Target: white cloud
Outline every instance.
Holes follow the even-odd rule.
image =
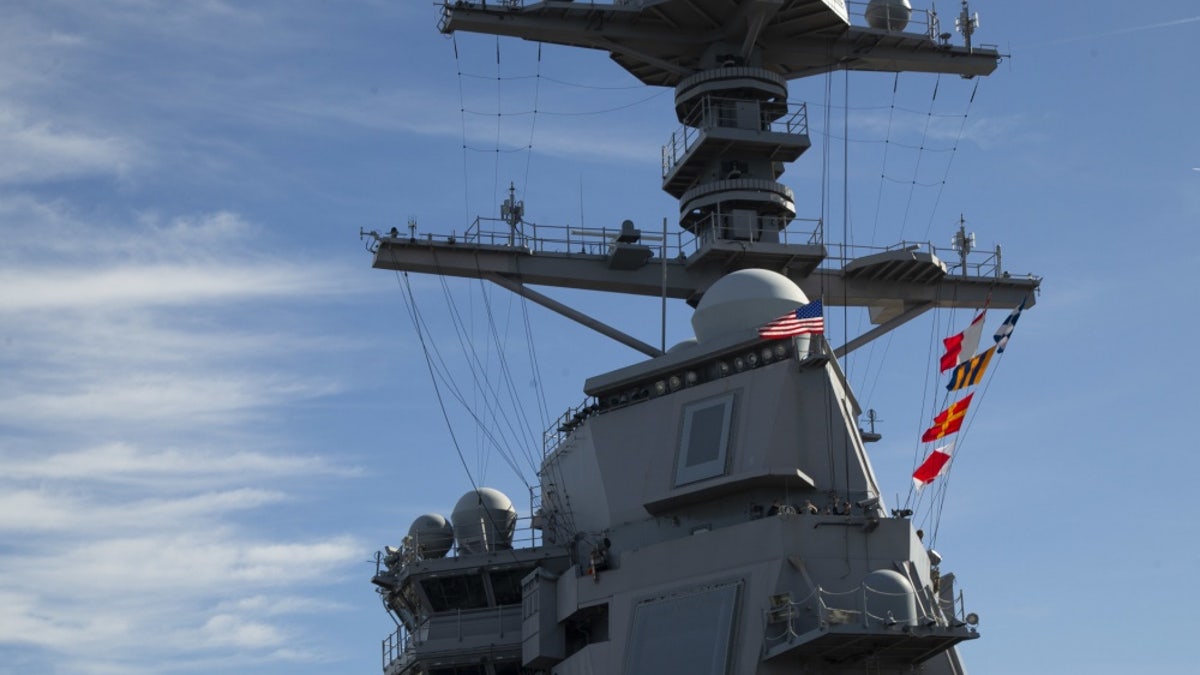
[[[106,504],[80,498],[70,492],[78,492],[77,488],[63,493],[55,493],[45,489],[31,490],[11,490],[0,496],[0,531],[20,532],[66,532],[79,536],[94,531],[130,531],[160,528],[172,529],[182,523],[208,519],[281,501],[285,496],[280,492],[246,488],[200,494],[177,498],[154,498]]]
[[[319,373],[277,370],[272,367],[298,354],[345,349],[354,339],[324,335],[310,327],[302,328],[300,304],[347,290],[337,270],[328,266],[268,258],[247,243],[261,237],[258,229],[231,211],[172,218],[143,214],[133,229],[92,225],[64,206],[27,200],[0,209],[0,221],[28,217],[7,254],[14,262],[0,271],[0,317],[4,317],[0,363],[6,365],[15,385],[0,390],[0,420],[23,429],[77,429],[84,425],[145,424],[171,425],[178,430],[235,425],[260,415],[265,408],[335,394],[342,386]],[[296,328],[277,323],[255,328],[253,309],[268,301],[292,305]]]
[[[320,457],[282,456],[250,451],[217,452],[213,450],[190,448],[186,451],[179,448],[146,449],[124,442],[111,442],[96,446],[48,455],[41,452],[29,457],[7,457],[0,459],[0,471],[11,480],[42,481],[82,480],[119,483],[153,483],[161,486],[162,481],[184,476],[191,484],[206,485],[213,481],[226,481],[253,474],[258,480],[306,474],[345,475],[346,469],[333,466]]]
[[[0,274],[0,283],[9,291],[0,302],[0,312],[18,310],[108,309],[114,306],[152,305],[186,305],[194,303],[274,296],[290,296],[302,292],[320,292],[313,278],[295,266],[277,263],[256,267],[234,264],[219,264],[199,266],[182,262],[175,264],[163,264],[120,266],[93,270],[31,268],[7,270]]]
[[[119,672],[137,672],[126,661],[155,664],[160,672],[218,656],[225,659],[317,659],[316,651],[281,653],[277,649],[299,637],[286,621],[287,613],[239,606],[239,599],[265,597],[247,589],[286,588],[285,603],[299,591],[324,583],[337,569],[357,560],[361,546],[345,536],[308,544],[258,544],[227,533],[184,532],[74,544],[68,537],[42,555],[8,556],[0,586],[0,600],[6,608],[0,616],[0,643],[37,645],[58,653],[64,662],[80,659],[91,661],[86,670],[109,667]],[[317,605],[324,612],[338,611],[339,607]]]
[[[134,166],[143,161],[138,143],[134,139],[67,128],[50,121],[34,121],[12,109],[0,109],[0,184],[31,183],[62,180],[93,175],[123,176]]]
[[[342,391],[340,382],[313,367],[312,354],[350,349],[356,343],[310,320],[314,303],[347,290],[334,268],[273,258],[260,253],[261,229],[230,210],[177,216],[143,213],[123,222],[96,222],[67,205],[18,195],[0,205],[0,223],[13,233],[0,277],[0,364],[7,376],[0,393],[0,422],[12,431],[0,447],[0,602],[0,644],[48,649],[69,672],[116,673],[238,667],[251,663],[310,661],[324,659],[321,639],[288,618],[308,612],[336,613],[347,608],[321,599],[322,590],[344,581],[367,547],[352,535],[297,524],[286,533],[267,531],[261,517],[315,499],[301,491],[318,482],[353,479],[356,472],[323,455],[284,452],[293,442],[287,425],[275,423],[281,411]]]
[[[218,614],[211,617],[202,628],[203,639],[209,646],[230,646],[256,648],[272,647],[280,645],[285,641],[285,635],[273,625],[250,621],[228,614]]]
[[[333,602],[298,596],[262,594],[240,598],[217,605],[216,611],[246,614],[256,616],[274,616],[307,613],[326,613],[346,610],[350,607],[343,603]]]

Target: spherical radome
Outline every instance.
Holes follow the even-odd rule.
[[[420,515],[411,525],[408,533],[420,557],[425,559],[440,558],[446,555],[453,543],[454,537],[453,528],[444,516],[434,513]]]
[[[510,499],[500,491],[485,487],[466,493],[457,503],[451,516],[458,554],[472,554],[490,551],[511,549],[517,516],[516,511]]]
[[[746,269],[733,272],[716,281],[704,294],[692,317],[692,325],[697,338],[701,343],[720,336],[756,328],[807,303],[808,299],[800,288],[788,278],[776,272],[762,269]]]
[[[906,625],[917,625],[917,611],[913,586],[904,576],[895,570],[881,569],[869,573],[862,582],[863,604],[871,621],[887,622],[892,621]]]
[[[692,349],[696,346],[698,342],[696,338],[687,338],[668,348],[667,353],[673,353]]]

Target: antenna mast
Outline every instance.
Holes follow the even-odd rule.
[[[965,219],[961,213],[959,228],[955,233],[951,243],[952,247],[959,255],[960,266],[962,275],[966,275],[968,270],[967,265],[967,261],[969,254],[975,247],[976,241],[974,233],[967,233],[965,229]]]
[[[509,246],[514,245],[517,234],[521,232],[519,226],[523,221],[523,211],[524,213],[523,200],[518,202],[515,198],[515,185],[510,181],[509,196],[501,205],[501,213],[502,219],[510,226],[509,241]],[[524,239],[523,232],[521,239]]]

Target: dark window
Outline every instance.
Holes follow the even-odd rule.
[[[430,603],[432,611],[439,612],[461,609],[475,609],[487,607],[488,603],[482,578],[476,574],[425,579],[421,584]]]
[[[684,406],[682,430],[675,480],[677,486],[725,474],[731,430],[732,416],[734,404],[734,394],[730,393],[720,397],[694,402]]]
[[[530,568],[511,569],[494,571],[490,573],[492,588],[497,605],[510,605],[522,603],[522,593],[521,580],[531,572]]]

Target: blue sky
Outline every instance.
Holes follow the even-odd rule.
[[[475,215],[494,216],[511,180],[534,223],[612,227],[627,217],[655,229],[676,206],[659,188],[659,148],[675,128],[669,91],[643,89],[604,56],[512,40],[436,33],[437,9],[424,2],[12,1],[0,3],[0,566],[0,673],[378,673],[380,640],[394,628],[369,584],[375,550],[398,541],[417,514],[449,511],[473,481],[501,488],[523,509],[534,477],[523,458],[549,419],[581,401],[583,378],[639,359],[638,354],[479,283],[409,277],[416,303],[469,406],[484,405],[463,365],[477,343],[480,369],[497,379],[502,352],[529,422],[513,438],[518,476],[449,400],[454,436],[447,431],[405,302],[405,279],[371,268],[358,228],[462,232]],[[952,77],[871,75],[835,76],[792,83],[791,99],[808,102],[815,147],[785,174],[803,216],[821,215],[822,147],[829,146],[828,240],[883,245],[910,238],[946,246],[961,213],[983,248],[1002,244],[1007,270],[1044,275],[1043,294],[1019,325],[957,450],[937,542],[985,636],[962,650],[971,673],[1193,672],[1189,620],[1200,570],[1191,491],[1198,467],[1190,419],[1198,368],[1185,349],[1196,329],[1188,277],[1200,264],[1200,77],[1192,50],[1200,37],[1200,13],[1193,2],[1165,0],[1148,12],[1116,1],[1074,6],[1018,0],[977,2],[983,24],[976,38],[1013,55],[978,86]],[[929,373],[939,338],[965,327],[970,314],[942,312],[914,322],[845,362],[862,401],[882,418],[871,458],[890,499],[904,494],[937,384]],[[549,290],[652,344],[659,340],[659,304]],[[687,307],[671,305],[667,342],[691,336]],[[862,327],[859,316],[831,309],[831,340]],[[846,100],[851,128],[845,168],[840,126]],[[449,297],[469,341],[458,341]]]

